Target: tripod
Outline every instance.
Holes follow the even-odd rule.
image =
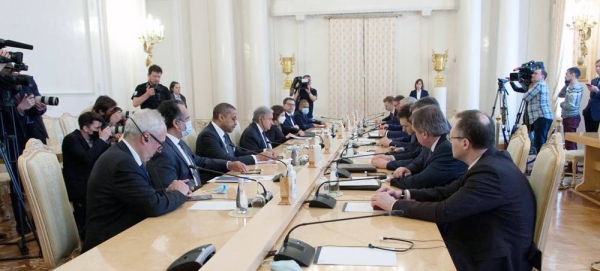
[[[508,80],[499,78],[498,81],[498,89],[495,98],[491,116],[494,116],[496,108],[496,104],[498,103],[498,99],[500,99],[500,110],[502,125],[501,131],[502,131],[505,146],[508,146],[508,140],[507,133],[509,128],[507,124],[508,120],[508,116],[509,114],[506,99],[509,94],[504,85]]]
[[[16,199],[16,205],[17,205],[15,217],[18,221],[20,228],[18,233],[20,237],[18,241],[14,242],[10,242],[0,243],[0,245],[16,245],[23,256],[0,258],[0,261],[40,258],[42,254],[41,246],[35,228],[24,209],[25,205],[19,175],[15,173],[15,169],[20,150],[18,142],[16,124],[20,124],[15,117],[16,110],[11,92],[5,89],[0,89],[2,100],[0,115],[1,134],[0,147],[0,153],[5,165],[11,181],[12,191],[15,195],[12,199]],[[29,256],[29,249],[26,243],[34,240],[36,241],[39,249],[39,255],[33,256]],[[33,234],[33,239],[26,240],[25,231],[28,227]],[[13,128],[10,132],[5,128]]]

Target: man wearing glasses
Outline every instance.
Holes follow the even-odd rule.
[[[163,118],[157,110],[144,109],[139,111],[126,122],[122,141],[114,145],[101,155],[93,168],[88,181],[87,201],[88,205],[85,237],[83,251],[88,250],[111,238],[148,217],[155,217],[165,214],[174,210],[184,203],[191,192],[185,181],[175,180],[165,190],[157,190],[153,185],[147,170],[145,164],[154,154],[161,151],[166,137],[166,127]]]
[[[299,135],[303,137],[303,131],[301,131],[297,123],[295,123],[294,119],[294,115],[296,107],[296,104],[294,99],[289,97],[284,99],[283,103],[285,120],[282,124],[281,122],[282,131],[284,135],[290,133],[295,133],[295,131],[300,131]]]

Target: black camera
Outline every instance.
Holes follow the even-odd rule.
[[[303,89],[307,88],[308,86],[309,81],[310,83],[310,79],[306,78],[302,78],[300,81],[300,88]]]
[[[536,69],[540,69],[544,70],[544,64],[545,63],[533,60],[522,64],[519,68],[518,72],[510,73],[510,81],[513,82],[517,81],[527,89],[531,83],[532,76]],[[527,92],[522,90],[524,88],[519,88],[515,89],[511,83],[511,86],[516,92]]]
[[[23,53],[21,52],[8,52],[9,56],[7,57],[0,57],[0,63],[9,63],[13,62],[17,64],[22,64],[23,62]]]

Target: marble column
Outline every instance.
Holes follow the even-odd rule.
[[[456,33],[457,49],[457,65],[456,88],[454,91],[450,90],[450,95],[456,102],[457,108],[450,108],[449,113],[456,109],[460,111],[470,109],[479,109],[479,103],[480,83],[481,35],[481,19],[482,7],[481,0],[458,0],[459,5],[457,15]]]
[[[236,83],[234,41],[233,10],[232,5],[232,0],[207,0],[208,14],[208,24],[211,72],[213,105],[223,102],[231,103],[236,107]]]
[[[272,94],[270,88],[269,50],[268,5],[267,0],[254,0],[250,1],[242,1],[243,17],[242,25],[243,41],[243,76],[245,89],[240,91],[244,98],[244,105],[247,112],[251,112],[258,107],[263,105],[271,107],[272,103],[270,98]]]
[[[514,12],[513,8],[519,6],[519,0],[497,0],[498,6],[497,10],[498,14],[497,36],[496,70],[495,74],[497,78],[503,78],[508,76],[514,68],[519,66],[518,55],[518,51],[519,37],[518,33],[519,25],[519,12]],[[507,138],[510,138],[510,131],[514,124],[516,116],[523,94],[518,93],[513,91],[508,83],[505,86],[509,94],[506,98],[506,103],[508,110],[507,127],[508,129]],[[501,114],[501,109],[502,105],[499,99],[496,105],[496,116]],[[502,136],[502,131],[498,136],[500,143],[504,143]]]

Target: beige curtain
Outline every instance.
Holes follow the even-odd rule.
[[[570,34],[566,31],[571,31],[566,26],[565,14],[566,0],[555,0],[553,10],[553,24],[551,36],[551,52],[552,58],[546,68],[548,73],[548,82],[551,93],[552,100],[551,103],[552,109],[555,117],[560,116],[560,109],[559,105],[558,94],[564,85],[563,76],[565,69],[563,69],[566,54],[572,54],[572,51],[565,51],[565,36]]]
[[[396,27],[397,17],[390,17],[388,18],[373,18],[365,19],[365,80],[366,106],[365,111],[367,115],[384,111],[382,100],[385,96],[396,95],[396,50]]]
[[[364,63],[363,44],[364,37],[363,33],[364,19],[330,19],[329,24],[329,95],[330,103],[328,115],[335,118],[340,118],[352,112],[350,111],[356,109],[360,112],[362,112],[365,97],[364,92],[364,76],[363,67]]]
[[[355,109],[360,115],[377,113],[383,111],[382,101],[385,96],[395,95],[396,75],[396,26],[397,18],[355,18],[329,19],[329,98],[332,104],[329,108],[329,115],[333,117],[341,117],[352,113]]]

